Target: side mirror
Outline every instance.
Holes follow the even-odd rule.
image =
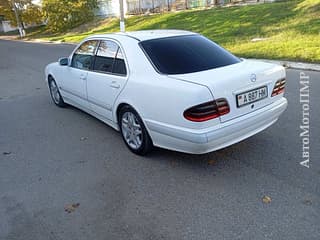
[[[59,65],[63,66],[67,66],[69,62],[69,59],[67,58],[60,58],[58,62],[59,62]]]

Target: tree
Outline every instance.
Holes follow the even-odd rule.
[[[44,17],[43,19],[43,14],[40,7],[34,4],[30,4],[22,13],[22,21],[25,23],[33,23],[38,24],[43,23]]]
[[[9,20],[12,25],[17,26],[17,19],[18,17],[21,22],[23,28],[24,28],[24,24],[38,24],[42,22],[43,20],[41,9],[39,6],[32,3],[32,0],[0,0],[0,12],[4,15],[5,19]],[[14,9],[16,9],[17,13],[16,17]]]
[[[42,0],[42,8],[45,16],[47,20],[47,25],[50,30],[54,32],[61,32],[79,25],[84,23],[93,19],[94,15],[94,11],[96,10],[97,6],[97,0]]]

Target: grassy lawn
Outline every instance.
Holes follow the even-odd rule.
[[[276,59],[281,59],[310,62],[316,62],[320,63],[320,0],[291,0],[265,4],[253,5],[237,7],[231,7],[215,8],[204,10],[188,10],[180,12],[130,17],[126,19],[126,30],[129,31],[149,29],[184,29],[200,33],[220,44],[238,56],[245,57]],[[41,30],[28,35],[32,38],[42,38],[55,41],[78,42],[88,35],[95,34],[119,31],[119,21],[115,18],[112,19],[100,20],[75,29],[68,33],[63,33],[49,36],[45,31]],[[251,41],[254,39],[259,39],[256,41]]]

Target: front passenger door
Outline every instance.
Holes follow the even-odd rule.
[[[91,69],[94,58],[94,55],[98,42],[97,40],[88,40],[80,45],[78,49],[73,53],[71,64],[62,78],[63,80],[61,84],[61,91],[64,97],[68,98],[69,100],[86,108],[89,109],[89,106],[87,100],[87,93],[86,88],[88,71]]]

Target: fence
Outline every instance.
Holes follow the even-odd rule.
[[[274,0],[126,0],[127,10],[127,14],[132,15],[144,14],[149,13],[155,13],[188,9],[196,8],[200,8],[231,4],[239,4],[263,2],[271,2]]]

